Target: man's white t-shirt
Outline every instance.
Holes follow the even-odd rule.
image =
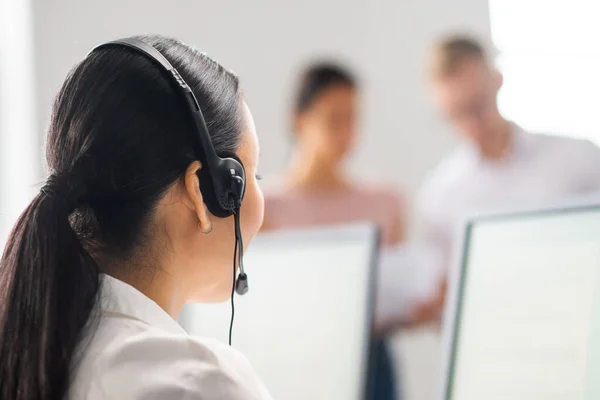
[[[527,133],[515,125],[511,152],[500,161],[485,160],[473,146],[465,144],[445,160],[428,176],[417,201],[420,226],[426,239],[436,243],[444,254],[448,255],[458,239],[466,218],[476,213],[507,210],[513,208],[542,206],[591,192],[600,191],[600,149],[588,141],[555,136]]]

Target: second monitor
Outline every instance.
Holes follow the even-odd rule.
[[[600,264],[600,205],[593,204],[475,219],[468,227],[458,286],[449,345],[449,358],[444,400],[517,400],[550,399],[587,400],[600,398]]]

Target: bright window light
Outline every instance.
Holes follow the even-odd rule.
[[[493,42],[498,50],[497,64],[504,77],[504,85],[499,98],[500,109],[505,116],[531,132],[540,132],[587,138],[600,144],[600,119],[597,115],[600,104],[600,24],[596,21],[600,11],[600,2],[593,0],[556,1],[552,0],[490,0],[490,15]]]

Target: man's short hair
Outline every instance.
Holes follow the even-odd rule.
[[[463,35],[456,35],[447,37],[438,42],[434,47],[431,57],[430,71],[432,76],[437,79],[446,77],[454,74],[465,61],[475,59],[479,59],[486,62],[488,57],[483,45],[475,39],[471,37]]]

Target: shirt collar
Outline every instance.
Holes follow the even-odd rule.
[[[519,125],[513,124],[513,143],[511,151],[511,156],[519,158],[528,153],[531,143],[532,135],[523,130]]]
[[[125,318],[135,319],[168,332],[176,334],[186,334],[185,330],[165,311],[156,303],[136,289],[134,287],[108,275],[102,273],[101,278],[100,304],[103,315],[115,315]]]

